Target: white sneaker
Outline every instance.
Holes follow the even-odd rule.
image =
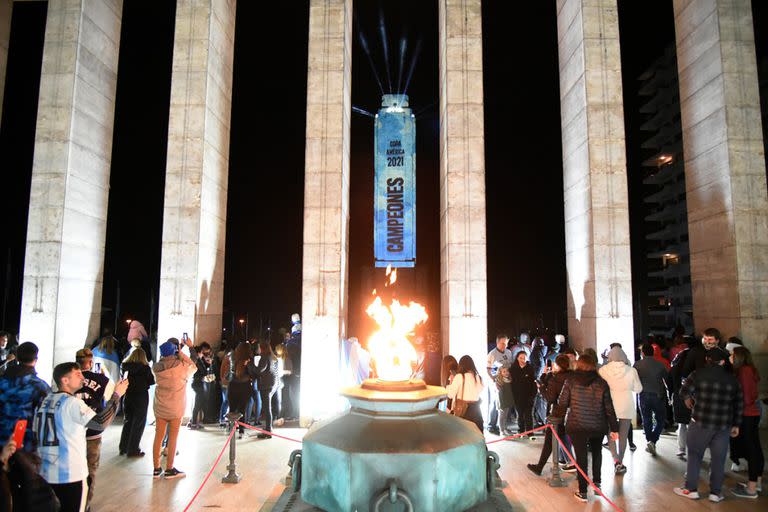
[[[724,500],[724,496],[720,495],[713,494],[709,494],[709,501],[714,503],[718,503]]]
[[[695,491],[690,491],[683,487],[677,487],[673,489],[674,493],[680,496],[686,497],[686,498],[695,500],[700,498],[699,492]]]
[[[740,462],[738,463],[732,463],[731,466],[731,471],[734,472],[742,472],[747,470],[747,466],[742,466]]]

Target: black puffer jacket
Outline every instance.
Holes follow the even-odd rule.
[[[608,385],[595,371],[573,371],[566,379],[553,415],[560,416],[566,415],[565,427],[567,433],[585,432],[599,434],[605,434],[618,431],[618,421],[614,409]]]
[[[269,356],[262,356],[256,367],[256,371],[258,375],[259,387],[260,390],[270,390],[278,386],[280,379],[279,363],[277,359],[273,354]]]

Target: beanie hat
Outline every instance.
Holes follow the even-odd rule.
[[[178,350],[178,346],[169,340],[164,343],[160,345],[160,349],[161,357],[167,357],[175,355]]]

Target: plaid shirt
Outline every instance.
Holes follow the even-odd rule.
[[[692,419],[703,427],[718,430],[728,429],[741,424],[743,408],[743,393],[740,385],[736,377],[728,372],[721,366],[707,366],[691,373],[682,383],[680,397],[684,400],[691,398],[695,401],[692,411]]]

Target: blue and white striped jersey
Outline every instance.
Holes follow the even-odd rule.
[[[88,475],[86,433],[86,424],[97,414],[82,400],[63,391],[50,394],[45,398],[35,414],[34,427],[38,440],[38,450],[42,460],[40,474],[48,483],[55,484],[71,483],[86,480]]]

